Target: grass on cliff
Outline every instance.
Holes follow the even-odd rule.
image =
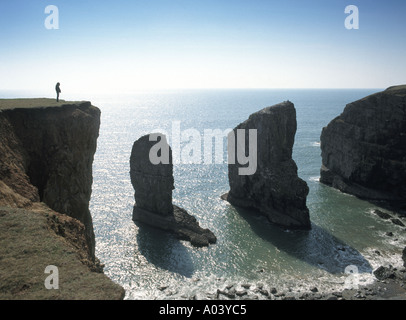
[[[0,99],[0,110],[12,109],[25,108],[39,108],[56,107],[60,107],[67,104],[76,104],[82,101],[71,101],[59,100],[59,102],[56,102],[56,99],[42,98],[21,98],[19,99]]]
[[[5,207],[0,207],[0,300],[13,299],[43,300],[48,299],[55,300],[59,299],[70,300],[96,300],[119,299],[123,298],[123,289],[108,279],[104,274],[92,272],[77,258],[77,251],[62,237],[57,235],[48,228],[46,214],[35,212],[30,210]],[[56,265],[59,270],[59,289],[45,289],[45,279],[50,275],[45,273],[45,268],[49,265]]]

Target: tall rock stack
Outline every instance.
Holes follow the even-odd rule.
[[[162,134],[163,146],[167,148],[167,163],[162,163],[155,165],[149,160],[150,151],[158,142],[149,139],[151,135],[145,135],[134,143],[130,159],[131,167],[131,182],[135,189],[135,199],[137,208],[152,212],[164,216],[173,215],[172,194],[174,187],[172,156],[171,150],[165,138]]]
[[[321,136],[322,165],[321,172],[321,182],[332,186],[342,191],[367,200],[385,202],[394,208],[401,208],[406,209],[406,86],[395,86],[347,105],[342,114],[330,122],[327,127],[323,128]]]
[[[172,155],[172,151],[164,134],[152,134],[143,136],[134,143],[130,159],[130,171],[131,181],[135,191],[135,202],[133,213],[133,220],[142,222],[161,229],[172,232],[182,239],[190,241],[192,245],[199,247],[206,246],[216,242],[216,237],[210,230],[201,228],[195,217],[191,216],[187,211],[177,206],[172,204],[172,191],[174,187]],[[152,161],[151,156],[156,158],[160,162]]]
[[[249,119],[237,126],[230,134],[233,139],[238,138],[237,131],[242,129],[246,131],[245,140],[246,149],[249,144],[249,130],[254,129],[257,133],[257,169],[255,173],[248,175],[242,175],[240,169],[246,166],[235,161],[234,165],[229,160],[229,178],[230,192],[221,197],[236,206],[254,209],[265,215],[271,222],[287,228],[298,229],[311,229],[311,224],[308,209],[306,205],[306,200],[309,190],[307,184],[297,176],[297,167],[292,157],[292,151],[297,127],[296,112],[293,103],[287,101],[267,108],[250,115]],[[230,144],[230,135],[229,137],[229,148],[237,147],[239,143]]]

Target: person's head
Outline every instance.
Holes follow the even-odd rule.
[[[60,86],[60,83],[58,81],[57,86]]]

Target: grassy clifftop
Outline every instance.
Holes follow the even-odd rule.
[[[56,107],[61,107],[67,105],[80,104],[85,101],[69,101],[61,100],[57,103],[55,99],[43,98],[22,98],[20,99],[0,99],[0,110],[21,109],[41,108]]]
[[[6,207],[0,207],[0,299],[59,300],[90,300],[123,299],[125,290],[113,282],[103,273],[91,271],[92,262],[87,260],[87,254],[83,247],[86,243],[83,232],[84,226],[77,220],[53,211],[43,204],[38,203],[26,209]],[[49,264],[58,267],[59,275],[59,289],[46,289],[45,280],[50,274],[45,274],[45,269]]]

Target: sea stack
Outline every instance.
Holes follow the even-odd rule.
[[[142,137],[136,141],[133,145],[130,161],[130,171],[131,181],[135,191],[135,203],[133,211],[133,220],[142,222],[158,228],[172,232],[182,239],[190,241],[192,245],[198,247],[207,246],[211,243],[216,243],[216,237],[210,230],[201,228],[195,217],[191,216],[187,211],[177,206],[172,204],[172,192],[174,185],[172,155],[172,151],[167,142],[165,135],[158,133],[153,133]]]
[[[306,200],[309,190],[307,183],[298,177],[296,164],[292,158],[292,151],[297,127],[296,112],[293,102],[288,101],[263,109],[251,115],[249,119],[237,126],[229,135],[229,161],[228,169],[230,192],[221,197],[237,207],[253,209],[265,215],[271,222],[289,229],[311,229],[311,224],[308,209],[306,205]],[[257,167],[254,174],[242,175],[240,169],[246,167],[234,160],[235,164],[230,162],[230,154],[235,154],[239,151],[231,152],[230,148],[237,148],[242,143],[238,141],[238,135],[237,130],[245,130],[245,146],[247,150],[249,143],[249,130],[255,129],[257,133]],[[237,143],[230,143],[233,139],[237,139]]]
[[[394,209],[406,209],[406,85],[393,87],[348,104],[341,115],[330,122],[327,127],[323,128],[321,136],[321,153],[322,157],[321,182],[345,192],[366,200],[383,202],[387,204]]]

